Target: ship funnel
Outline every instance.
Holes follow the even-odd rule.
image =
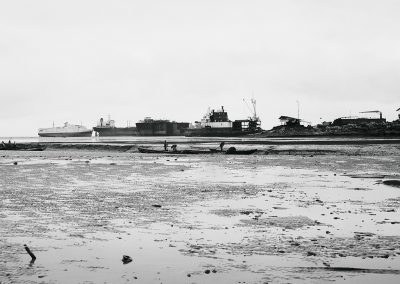
[[[223,113],[224,111],[224,106],[221,106],[222,110]]]

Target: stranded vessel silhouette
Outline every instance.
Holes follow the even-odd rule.
[[[147,116],[145,119],[136,123],[136,128],[139,136],[182,136],[185,130],[189,128],[189,123],[185,122],[178,122],[166,120],[155,120]]]
[[[110,119],[110,117],[105,123],[102,117],[99,121],[97,125],[98,126],[93,127],[93,131],[95,131],[96,135],[101,136],[99,137],[106,136],[136,136],[138,135],[136,127],[126,126],[128,127],[116,127],[115,125],[115,121]]]

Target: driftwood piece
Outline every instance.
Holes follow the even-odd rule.
[[[36,256],[34,255],[26,244],[24,244],[24,247],[27,253],[31,256],[32,260],[36,260]]]

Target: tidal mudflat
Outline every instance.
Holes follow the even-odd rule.
[[[42,152],[2,152],[0,159],[0,283],[320,283],[325,281],[343,283],[400,283],[400,187],[400,147],[381,145],[348,146],[342,145],[323,150],[314,146],[295,146],[298,148],[267,148],[262,154],[246,156],[208,155],[161,155],[124,152],[55,149]],[[33,262],[24,248],[25,243],[38,258]],[[125,264],[121,261],[125,254],[133,260]]]

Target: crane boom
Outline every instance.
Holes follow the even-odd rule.
[[[253,107],[254,117],[254,118],[258,119],[256,111],[256,101],[253,97],[251,100],[251,102]]]
[[[377,110],[373,110],[375,111],[364,111],[359,113],[381,113],[381,111]]]
[[[244,99],[243,100],[245,103],[247,107],[252,115],[251,119],[255,120],[256,121],[260,119],[257,117],[256,108],[256,101],[253,97],[251,100],[251,102],[253,109],[249,106],[248,102]]]
[[[380,119],[382,119],[382,112],[378,110],[375,110],[371,111],[364,111],[359,113],[379,113]]]
[[[243,101],[251,113],[253,113],[253,112],[246,100],[243,98]]]

